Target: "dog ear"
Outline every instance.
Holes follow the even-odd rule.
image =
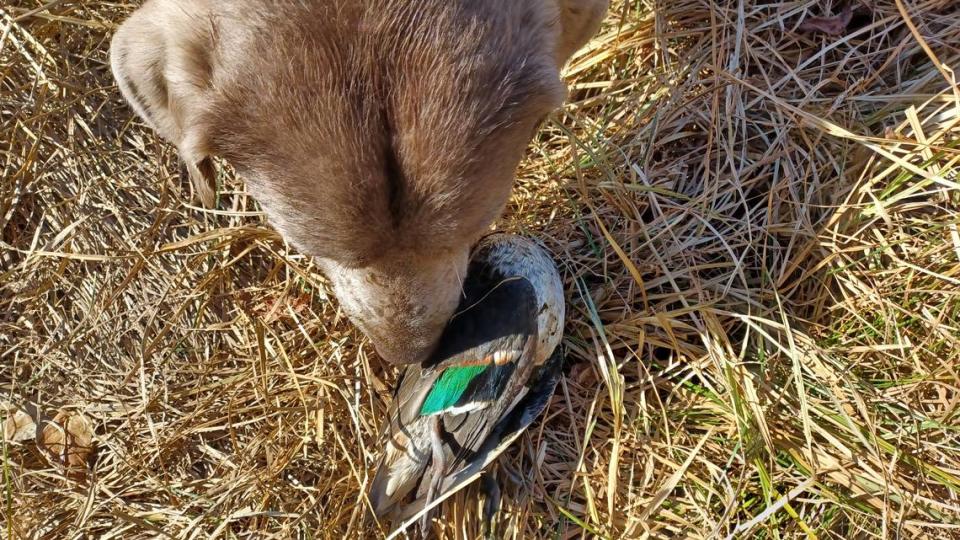
[[[557,47],[556,55],[558,66],[562,67],[576,51],[589,41],[599,28],[609,5],[609,0],[557,0],[560,13],[560,21],[561,31]]]
[[[142,6],[119,27],[111,42],[111,67],[116,81],[123,95],[141,119],[155,129],[159,135],[176,146],[197,197],[206,208],[214,205],[216,192],[216,172],[209,149],[208,131],[204,126],[202,114],[208,104],[212,69],[210,55],[214,47],[215,32],[212,20],[202,9],[205,2],[152,0]]]

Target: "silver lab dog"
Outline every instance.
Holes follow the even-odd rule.
[[[456,306],[471,247],[503,210],[522,154],[540,121],[561,103],[566,91],[558,73],[562,64],[596,32],[609,0],[148,0],[120,26],[111,44],[111,68],[121,91],[138,115],[177,148],[200,200],[212,206],[215,192],[213,157],[223,158],[237,169],[275,228],[296,248],[315,257],[349,316],[373,342],[380,355],[394,363],[420,362],[430,352]]]

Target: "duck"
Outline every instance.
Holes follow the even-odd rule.
[[[556,265],[544,248],[525,236],[495,232],[481,239],[472,253],[458,309],[448,323],[433,354],[422,363],[409,365],[399,378],[381,432],[382,451],[369,492],[370,505],[378,520],[413,522],[421,516],[421,530],[425,531],[435,504],[481,477],[489,465],[544,411],[561,375],[563,357],[560,350],[565,312],[563,285]],[[488,496],[485,513],[492,517],[489,494],[499,497],[499,487],[485,475],[481,487]]]

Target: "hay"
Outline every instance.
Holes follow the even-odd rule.
[[[565,342],[573,365],[545,416],[499,463],[504,498],[498,534],[521,538],[682,536],[697,537],[960,537],[960,376],[960,184],[960,100],[953,70],[960,68],[960,4],[952,0],[905,0],[839,3],[679,0],[655,4],[615,2],[602,32],[570,65],[571,102],[547,124],[532,145],[501,228],[538,235],[562,262],[571,307]],[[363,492],[371,477],[377,429],[395,372],[383,364],[343,316],[311,261],[282,244],[230,173],[217,211],[192,207],[172,150],[130,115],[108,75],[107,44],[113,28],[135,6],[123,2],[15,1],[0,8],[0,232],[0,397],[8,407],[84,415],[94,429],[97,449],[90,473],[80,479],[23,443],[4,443],[0,505],[4,538],[358,537],[387,533],[366,515]],[[476,503],[469,493],[445,503],[441,536],[470,538],[481,533]]]

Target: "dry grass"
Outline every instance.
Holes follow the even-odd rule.
[[[565,341],[573,365],[542,421],[499,464],[505,494],[499,532],[515,538],[630,537],[960,537],[960,178],[960,97],[952,69],[960,69],[960,4],[953,0],[853,0],[854,17],[840,37],[798,31],[800,22],[840,11],[843,5],[809,0],[782,2],[677,0],[655,4],[616,2],[601,35],[572,62],[572,101],[536,138],[501,227],[541,236],[563,265],[571,312]],[[93,424],[98,449],[90,475],[74,479],[26,446],[3,444],[1,537],[260,538],[379,536],[385,533],[365,515],[363,498],[388,389],[394,377],[341,314],[311,261],[284,246],[230,174],[216,212],[192,207],[172,150],[132,117],[113,85],[106,63],[108,36],[133,5],[125,2],[13,0],[0,9],[0,232],[0,398],[13,406],[80,412]],[[473,537],[480,531],[474,500],[460,495],[446,505],[442,536]]]

